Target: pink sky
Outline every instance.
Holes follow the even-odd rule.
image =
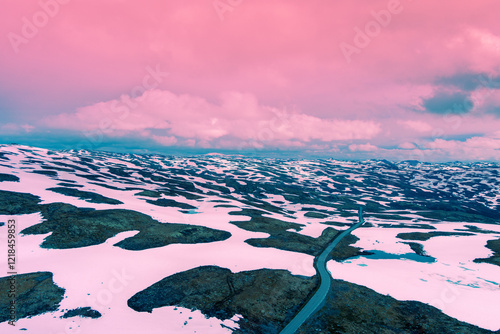
[[[477,159],[500,160],[500,23],[497,18],[500,7],[497,1],[483,1],[479,4],[465,1],[355,1],[203,0],[183,1],[67,0],[9,1],[3,5],[0,15],[0,127],[4,143],[31,137],[40,140],[63,132],[77,138],[107,138],[118,142],[134,137],[140,145],[151,145],[219,149],[255,149],[292,148],[334,156],[434,160]]]

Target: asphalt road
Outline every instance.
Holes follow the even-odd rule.
[[[355,229],[361,226],[364,223],[362,207],[359,210],[359,222],[355,224],[348,229],[340,233],[324,250],[315,260],[315,268],[320,277],[320,286],[304,307],[300,310],[285,328],[279,334],[294,334],[304,322],[322,306],[327,294],[331,287],[332,278],[326,266],[326,262],[329,255],[341,240]]]

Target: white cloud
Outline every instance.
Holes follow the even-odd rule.
[[[378,147],[373,145],[369,143],[365,143],[367,144],[353,144],[349,145],[349,150],[353,152],[368,152],[377,151],[378,149]]]
[[[380,133],[380,123],[368,120],[325,119],[305,114],[295,110],[280,109],[260,104],[252,94],[229,92],[222,94],[219,103],[212,103],[199,97],[188,95],[179,95],[163,90],[151,90],[134,99],[124,95],[118,100],[99,103],[78,109],[77,112],[61,114],[44,119],[43,123],[48,127],[86,131],[100,131],[105,135],[117,137],[135,135],[148,137],[165,146],[192,140],[205,146],[215,145],[216,140],[232,139],[235,147],[247,141],[256,142],[255,147],[259,146],[263,147],[284,142],[289,146],[299,146],[313,141],[326,142],[348,140],[371,139]],[[149,135],[151,129],[155,129],[154,136]]]

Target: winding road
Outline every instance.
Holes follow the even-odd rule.
[[[327,294],[331,287],[332,278],[326,266],[326,262],[329,255],[341,240],[355,229],[359,227],[364,223],[362,206],[359,210],[359,222],[337,235],[334,239],[315,260],[314,263],[315,268],[320,277],[320,285],[315,293],[290,322],[279,334],[294,334],[304,322],[322,306]]]

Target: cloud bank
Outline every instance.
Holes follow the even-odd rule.
[[[125,94],[119,99],[103,102],[80,108],[75,113],[64,113],[44,118],[41,123],[48,128],[80,131],[89,135],[99,133],[112,137],[150,137],[162,145],[184,145],[191,146],[236,148],[246,144],[270,147],[287,146],[305,146],[310,143],[360,140],[373,138],[382,131],[379,122],[367,120],[325,119],[305,114],[297,110],[291,110],[263,105],[251,94],[232,92],[223,93],[217,102],[210,102],[202,98],[185,94],[179,95],[163,90],[150,90],[135,99]]]

